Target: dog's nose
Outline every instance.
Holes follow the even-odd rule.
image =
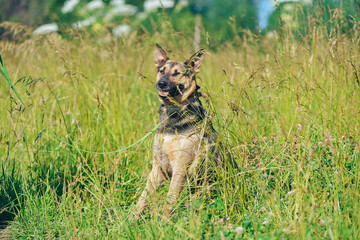
[[[160,80],[159,82],[158,80],[157,86],[158,84],[158,88],[163,89],[166,87],[167,87],[168,83],[166,81],[162,80]]]

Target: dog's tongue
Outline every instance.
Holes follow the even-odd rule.
[[[159,91],[159,95],[163,97],[167,96],[169,93],[170,92],[167,92]]]

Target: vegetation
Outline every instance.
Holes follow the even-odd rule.
[[[237,173],[222,178],[211,187],[192,190],[186,185],[171,216],[162,217],[162,208],[168,186],[161,188],[141,220],[132,224],[129,219],[151,168],[151,156],[152,136],[133,148],[114,154],[94,154],[82,152],[78,148],[99,152],[105,152],[121,149],[135,142],[151,130],[158,122],[158,107],[153,52],[155,42],[160,43],[173,59],[187,59],[193,52],[193,37],[174,30],[172,23],[163,15],[163,20],[154,23],[161,31],[134,33],[120,39],[115,38],[106,30],[95,32],[90,29],[83,31],[66,29],[64,35],[54,33],[43,36],[33,36],[21,25],[10,23],[0,24],[12,36],[0,42],[1,54],[11,79],[24,102],[40,123],[35,120],[4,81],[0,86],[0,125],[0,157],[1,161],[0,182],[0,217],[4,230],[0,234],[10,238],[141,239],[222,239],[274,238],[359,239],[360,221],[359,145],[360,89],[359,24],[354,24],[351,34],[343,31],[339,15],[332,14],[329,21],[339,22],[330,31],[319,21],[306,22],[307,30],[299,39],[285,23],[271,37],[244,31],[243,35],[216,46],[216,51],[209,51],[199,75],[198,84],[211,97],[204,103],[215,127],[239,166]],[[204,48],[210,45],[212,38],[203,28]],[[69,143],[72,147],[60,142],[51,133]]]
[[[269,19],[269,24],[266,30],[268,31],[279,30],[282,24],[288,25],[294,34],[300,37],[303,35],[307,35],[311,33],[312,22],[316,22],[322,26],[326,26],[326,31],[331,31],[334,29],[338,28],[345,33],[351,34],[353,28],[360,20],[360,4],[356,1],[345,0],[340,2],[329,0],[321,0],[310,2],[307,4],[288,2],[284,2],[277,5],[276,9]]]
[[[53,21],[62,17],[61,13],[60,15],[62,5],[65,3],[65,0],[13,0],[9,1],[5,0],[0,0],[0,21],[7,21],[20,22],[29,26],[34,26],[39,25]],[[74,16],[67,15],[67,21],[71,21],[74,20]]]

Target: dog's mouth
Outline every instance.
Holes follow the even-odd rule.
[[[169,92],[165,91],[160,91],[158,92],[159,96],[164,97],[168,96],[169,94]]]

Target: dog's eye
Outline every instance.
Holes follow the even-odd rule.
[[[177,76],[181,73],[177,71],[173,73],[172,76],[176,77]]]
[[[178,86],[180,91],[182,91],[184,89],[184,85],[183,84],[179,84],[179,86]]]
[[[158,71],[163,75],[164,75],[165,71],[165,69],[162,69]]]

